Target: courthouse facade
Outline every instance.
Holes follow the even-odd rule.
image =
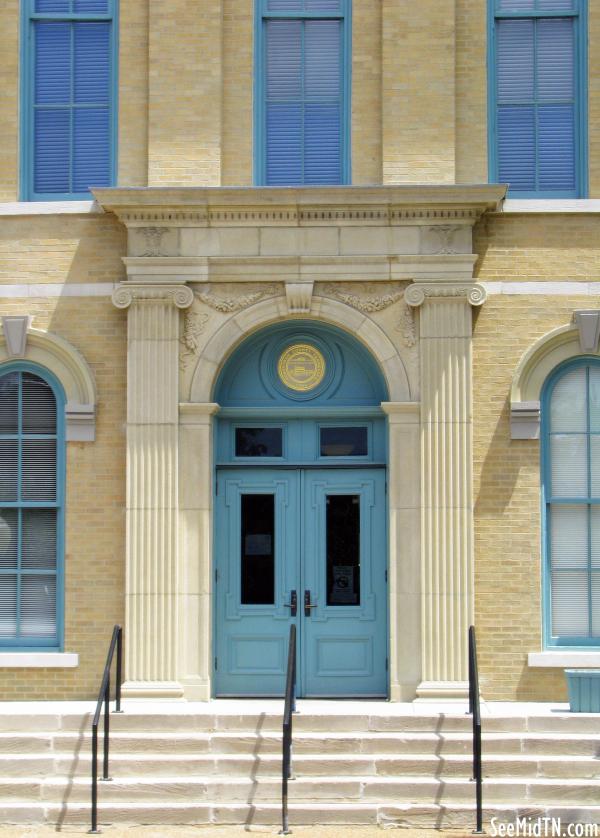
[[[125,625],[127,696],[195,699],[282,694],[289,625],[299,627],[299,695],[436,700],[466,696],[468,625],[477,626],[482,694],[491,700],[565,700],[564,667],[600,665],[600,54],[600,9],[584,0],[177,0],[7,0],[2,5],[0,168],[0,694],[3,699],[77,699],[93,697],[113,624]]]

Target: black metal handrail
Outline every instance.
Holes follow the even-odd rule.
[[[288,652],[287,669],[283,723],[282,756],[282,829],[280,833],[284,835],[290,834],[288,812],[288,781],[292,776],[292,723],[293,713],[296,709],[296,625],[292,624],[290,628]]]
[[[95,712],[92,723],[92,754],[91,785],[91,823],[90,834],[100,834],[97,821],[98,787],[98,728],[102,706],[104,703],[104,729],[103,772],[102,781],[109,781],[109,753],[110,713],[109,709],[110,695],[110,672],[116,647],[117,654],[115,684],[115,713],[121,713],[122,653],[122,627],[115,624],[113,631],[105,666]]]
[[[476,828],[473,834],[483,834],[482,813],[482,762],[480,698],[475,626],[469,626],[469,712],[472,716],[473,726],[473,778],[476,788]]]

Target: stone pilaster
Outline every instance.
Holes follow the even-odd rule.
[[[181,697],[182,688],[178,681],[178,628],[177,605],[178,579],[178,535],[179,309],[188,307],[193,301],[192,291],[183,284],[144,284],[122,283],[113,294],[114,305],[128,311],[127,493],[126,594],[126,662],[124,691],[128,696]]]
[[[407,304],[420,308],[421,435],[421,579],[422,603],[422,681],[417,691],[417,697],[437,699],[466,697],[468,676],[467,635],[474,613],[474,585],[472,450],[472,308],[485,302],[485,290],[477,284],[436,281],[411,284],[406,293]]]

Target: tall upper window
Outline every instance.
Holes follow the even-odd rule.
[[[114,17],[116,0],[24,0],[21,172],[22,196],[25,200],[48,200],[70,198],[90,199],[89,186],[110,186],[115,180],[116,88],[116,26]]]
[[[563,366],[549,381],[545,389],[543,405],[543,487],[546,524],[545,564],[546,644],[578,646],[600,645],[600,362],[592,359],[583,359]]]
[[[58,388],[44,372],[14,364],[11,370],[0,375],[0,648],[58,648],[61,642],[62,580],[63,437],[63,415],[64,401]]]
[[[491,47],[490,76],[490,180],[510,184],[510,197],[583,197],[587,189],[587,146],[585,109],[586,97],[586,0],[489,0],[492,4],[490,42]]]
[[[300,185],[339,184],[349,182],[349,113],[350,0],[257,0],[257,17],[255,99],[255,178],[258,183],[270,185]]]

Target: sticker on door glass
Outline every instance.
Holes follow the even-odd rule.
[[[294,344],[286,349],[281,355],[278,362],[278,375],[283,384],[290,389],[301,392],[305,392],[315,388],[321,383],[325,375],[325,360],[321,352],[315,347],[309,344]]]

